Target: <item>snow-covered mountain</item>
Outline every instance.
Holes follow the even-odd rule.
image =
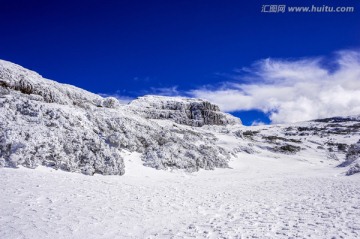
[[[243,152],[270,157],[286,156],[311,163],[320,163],[346,167],[349,175],[360,171],[359,161],[360,117],[340,117],[286,125],[280,125],[245,127],[238,118],[220,111],[219,107],[205,100],[175,97],[149,96],[140,97],[127,105],[122,105],[113,97],[104,98],[76,87],[45,79],[38,74],[15,64],[5,61],[0,61],[0,167],[16,167],[20,165],[32,168],[42,165],[73,172],[79,172],[91,175],[95,173],[122,175],[127,170],[123,159],[127,152],[139,152],[144,165],[158,169],[177,168],[192,172],[201,169],[227,168],[231,158],[237,157],[239,152]]]

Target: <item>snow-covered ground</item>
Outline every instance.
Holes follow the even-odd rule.
[[[194,173],[187,173],[181,170],[165,171],[142,166],[139,153],[124,153],[127,172],[124,176],[107,176],[99,175],[89,176],[41,167],[34,169],[21,168],[17,169],[7,168],[0,169],[0,238],[360,238],[360,175],[344,176],[343,170],[324,163],[303,161],[285,155],[279,158],[240,153],[230,161],[231,169],[202,170]]]
[[[36,73],[9,62],[0,61],[0,238],[209,238],[360,238],[360,116],[330,118],[292,124],[248,127],[241,125],[240,120],[221,112],[217,106],[203,100],[153,96],[142,97],[127,105],[122,105],[114,98],[104,98],[78,88],[45,79]]]

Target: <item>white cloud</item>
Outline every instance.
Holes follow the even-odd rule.
[[[294,122],[334,116],[342,116],[360,114],[360,51],[341,51],[336,53],[334,58],[330,60],[321,57],[315,58],[306,58],[298,60],[267,59],[259,61],[249,68],[245,68],[240,71],[246,73],[240,76],[236,76],[235,82],[225,82],[221,88],[215,90],[213,89],[203,88],[190,91],[189,94],[194,97],[203,98],[218,104],[222,110],[229,112],[243,110],[257,109],[270,114],[270,120],[274,123]],[[240,83],[239,79],[246,83]]]
[[[251,126],[257,126],[266,125],[264,122],[257,120],[256,120],[252,122]]]
[[[171,86],[173,87],[168,87],[158,88],[152,87],[151,90],[151,94],[166,96],[179,96],[180,94],[180,92],[178,90],[178,86]]]
[[[121,95],[117,93],[113,94],[98,93],[100,94],[97,94],[103,97],[113,97],[117,99],[121,104],[127,104],[133,100],[134,100],[134,98],[126,96]]]

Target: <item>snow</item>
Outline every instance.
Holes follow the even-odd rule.
[[[341,169],[322,164],[311,164],[288,157],[273,158],[241,153],[229,163],[232,169],[222,169],[189,173],[179,170],[157,170],[142,166],[139,153],[124,152],[125,163],[128,170],[124,176],[88,176],[39,167],[34,170],[25,168],[13,169],[5,168],[0,171],[1,182],[0,187],[0,238],[358,238],[360,234],[360,224],[358,220],[360,216],[360,175],[345,177]]]
[[[104,98],[78,88],[42,78],[40,75],[12,63],[0,60],[0,179],[0,238],[356,238],[360,237],[360,173],[360,116],[340,117],[283,125],[244,127],[239,120],[220,111],[218,107],[204,100],[173,97],[148,96],[139,98],[128,105],[122,105],[113,97]]]

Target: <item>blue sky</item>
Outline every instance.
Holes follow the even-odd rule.
[[[45,77],[61,82],[75,85],[92,92],[131,98],[146,94],[163,94],[207,97],[206,91],[218,92],[222,89],[239,90],[231,84],[253,84],[262,80],[257,73],[264,63],[263,59],[275,59],[271,64],[285,63],[281,67],[289,67],[293,64],[303,64],[302,60],[314,69],[325,68],[330,72],[338,67],[340,61],[347,55],[343,52],[339,56],[338,52],[347,50],[358,51],[360,44],[360,2],[356,0],[298,0],[214,1],[210,0],[198,1],[194,0],[184,1],[138,1],[134,0],[104,1],[93,0],[63,1],[0,0],[0,25],[1,29],[0,46],[0,58],[16,63],[38,72]],[[251,104],[247,107],[227,107],[232,104],[231,98],[223,108],[242,118],[245,124],[249,125],[253,122],[282,122],[287,117],[277,118],[271,114],[284,107]],[[289,6],[355,6],[355,13],[260,13],[263,4],[283,4]],[[225,95],[219,94],[209,98],[217,100]],[[269,74],[268,70],[260,70],[265,78]],[[244,92],[243,86],[239,92]],[[312,63],[315,58],[318,62]],[[310,118],[315,116],[309,113]]]

